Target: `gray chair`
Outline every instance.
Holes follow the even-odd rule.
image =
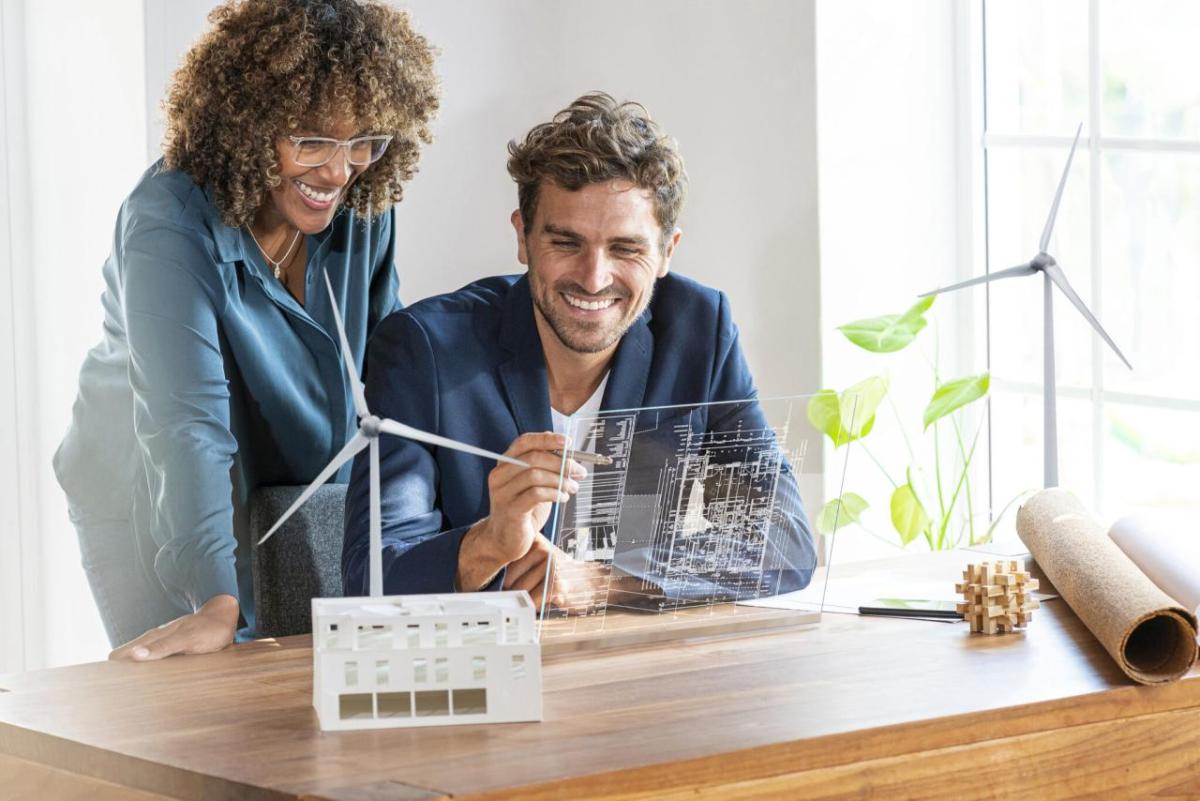
[[[305,487],[263,487],[254,493],[250,501],[251,556],[258,632],[264,637],[277,637],[311,632],[311,599],[315,597],[342,597],[341,561],[346,484],[325,484],[262,546],[256,544],[302,492]]]

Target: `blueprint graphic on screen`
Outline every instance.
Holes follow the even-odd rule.
[[[801,589],[810,582],[818,563],[819,546],[800,485],[819,486],[819,482],[800,481],[806,470],[820,471],[819,437],[805,416],[807,397],[602,412],[574,419],[570,436],[577,449],[605,457],[608,463],[584,466],[590,471],[571,500],[555,507],[549,537],[560,552],[547,576],[542,618],[575,618],[578,626],[597,626],[614,609],[653,614],[720,605]]]

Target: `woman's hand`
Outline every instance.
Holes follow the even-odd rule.
[[[239,614],[238,600],[230,595],[218,595],[209,600],[194,613],[183,616],[149,631],[111,652],[109,660],[142,661],[152,661],[176,654],[195,654],[219,651],[232,642],[236,631]]]

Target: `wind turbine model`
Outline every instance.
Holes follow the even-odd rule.
[[[1027,276],[1041,272],[1044,280],[1044,481],[1046,488],[1058,486],[1055,358],[1053,332],[1053,313],[1052,308],[1053,286],[1057,286],[1127,367],[1132,370],[1132,366],[1071,286],[1061,268],[1047,250],[1066,181],[1082,128],[1080,122],[1039,243],[1039,250],[1036,256],[1028,263],[985,275],[920,295],[926,297],[1004,278]]]
[[[384,433],[472,454],[523,467],[530,466],[522,461],[451,439],[426,432],[389,419],[376,417],[369,410],[331,284],[326,273],[325,278],[345,363],[349,376],[354,403],[359,420],[359,429],[340,451],[259,541],[260,546],[342,466],[365,448],[369,448],[370,466],[370,522],[369,587],[371,597],[382,597],[383,593],[379,460],[379,436]]]

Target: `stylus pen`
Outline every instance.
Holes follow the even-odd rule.
[[[582,451],[574,450],[564,450],[554,450],[555,454],[564,456],[579,463],[584,464],[607,466],[612,464],[613,460],[609,457],[605,455]]]

